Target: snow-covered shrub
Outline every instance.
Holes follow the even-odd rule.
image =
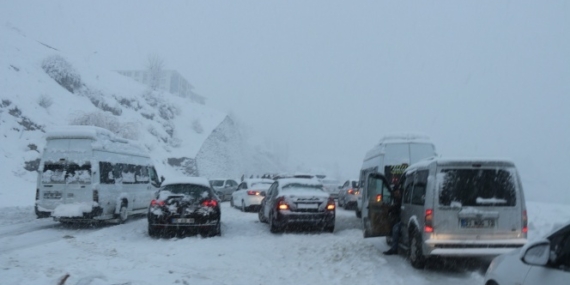
[[[138,139],[139,135],[138,127],[136,123],[122,123],[115,117],[111,115],[107,114],[103,112],[94,112],[90,113],[81,114],[72,119],[70,123],[72,125],[82,125],[95,126],[99,127],[104,128],[118,135],[119,136],[127,139],[136,140]]]
[[[46,109],[50,107],[53,103],[53,99],[49,96],[45,94],[42,94],[38,99],[38,104],[42,107]]]
[[[72,93],[81,87],[81,78],[79,74],[73,67],[70,63],[65,60],[62,56],[58,55],[54,55],[44,59],[41,66],[44,71],[53,79],[59,84],[70,92]]]
[[[89,98],[93,105],[99,109],[103,110],[103,111],[112,113],[114,115],[119,116],[123,113],[121,107],[116,104],[113,107],[104,100],[104,96],[102,92],[98,90],[86,87],[80,90],[80,93],[85,96]]]
[[[201,125],[200,121],[197,119],[192,122],[192,128],[195,132],[199,134],[203,133],[203,131],[204,131],[202,126]]]

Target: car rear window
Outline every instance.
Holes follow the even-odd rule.
[[[358,182],[356,181],[352,181],[352,187],[355,188],[359,187]]]
[[[322,186],[318,185],[310,185],[304,184],[294,183],[292,184],[288,184],[283,186],[282,188],[284,191],[291,190],[300,190],[319,191],[323,192]]]
[[[220,187],[224,185],[224,180],[213,180],[212,182],[211,180],[211,185],[214,187]]]
[[[480,207],[489,206],[516,206],[516,189],[515,185],[514,172],[508,169],[442,169],[437,179],[440,183],[439,204],[445,206],[461,207],[466,206],[476,206]]]
[[[172,185],[167,185],[161,188],[161,191],[168,191],[174,194],[182,194],[196,198],[205,198],[210,196],[210,188],[201,185],[189,184],[170,184]]]

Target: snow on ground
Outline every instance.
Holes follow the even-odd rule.
[[[154,239],[147,237],[147,219],[136,218],[123,225],[110,225],[76,228],[66,227],[49,219],[35,220],[32,207],[0,208],[0,269],[2,273],[2,284],[56,284],[57,280],[66,274],[71,274],[66,284],[297,284],[456,284],[481,284],[485,267],[461,268],[436,267],[420,271],[412,268],[404,256],[383,256],[381,252],[387,249],[383,238],[363,239],[360,224],[353,211],[338,209],[335,234],[314,232],[290,232],[282,234],[271,234],[267,225],[258,222],[256,213],[243,213],[223,202],[222,207],[222,237],[206,238],[195,236],[167,239]],[[570,206],[528,202],[530,226],[529,240],[535,239],[548,232],[556,225],[570,220]]]

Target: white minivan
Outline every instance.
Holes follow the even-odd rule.
[[[117,137],[109,131],[101,128],[86,126],[64,127],[46,134],[46,145],[42,154],[37,182],[35,211],[38,218],[51,217],[60,222],[80,222],[107,221],[122,223],[126,221],[129,215],[146,213],[153,196],[162,182],[159,178],[150,158],[144,148],[131,141]]]
[[[429,137],[417,134],[403,134],[401,135],[392,135],[383,137],[378,144],[366,153],[361,169],[360,174],[359,184],[362,188],[365,184],[365,179],[369,173],[379,173],[383,175],[392,186],[398,183],[399,178],[407,166],[429,157],[437,156],[434,144],[430,141]],[[363,207],[362,191],[358,191],[357,198],[356,216],[361,219]]]

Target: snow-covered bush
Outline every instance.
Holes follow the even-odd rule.
[[[44,59],[41,66],[44,71],[53,79],[59,84],[70,92],[72,93],[81,87],[81,78],[79,74],[73,67],[70,63],[65,60],[62,56],[58,55],[54,55]]]
[[[38,104],[42,107],[46,109],[50,107],[53,103],[53,99],[49,96],[45,94],[41,94],[38,100]]]
[[[199,120],[197,119],[192,122],[192,127],[195,132],[199,134],[203,133],[203,131],[204,131],[202,126]]]
[[[123,113],[121,108],[117,103],[113,106],[106,102],[103,93],[99,90],[87,87],[85,87],[80,90],[81,95],[88,97],[92,104],[99,109],[108,112],[112,113],[114,115],[119,116]]]
[[[115,117],[111,115],[101,112],[92,112],[78,115],[70,121],[70,125],[82,125],[95,126],[99,127],[104,128],[118,135],[119,136],[127,139],[136,140],[138,139],[139,135],[138,127],[136,123],[122,123]]]

